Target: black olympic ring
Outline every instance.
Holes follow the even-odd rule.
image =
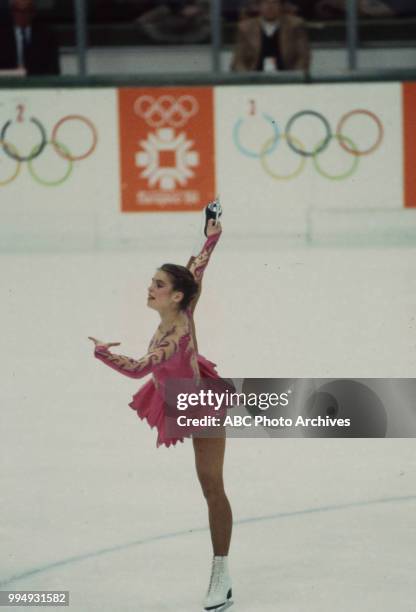
[[[285,131],[289,147],[296,153],[305,157],[313,157],[322,152],[328,145],[332,137],[332,133],[330,125],[326,118],[322,114],[312,110],[304,110],[306,111],[301,111],[293,115],[286,125]],[[298,148],[293,141],[290,131],[293,126],[293,124],[296,120],[305,115],[310,115],[319,119],[323,124],[325,128],[326,134],[319,147],[317,150],[308,151]]]
[[[2,144],[3,149],[6,154],[13,159],[20,162],[31,161],[40,155],[44,149],[47,143],[47,136],[44,128],[40,122],[36,119],[32,117],[30,120],[33,124],[37,126],[40,132],[41,136],[41,143],[37,146],[33,148],[29,155],[24,156],[12,151],[9,146],[6,140],[6,133],[8,129],[12,123],[12,120],[10,120],[4,125],[0,135],[0,141],[3,141]]]

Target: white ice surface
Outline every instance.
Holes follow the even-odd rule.
[[[1,256],[1,442],[0,575],[2,589],[69,590],[73,612],[150,612],[199,610],[209,576],[211,552],[205,503],[196,480],[191,442],[168,449],[155,447],[155,435],[127,405],[142,382],[125,378],[93,359],[89,334],[106,341],[122,341],[119,352],[138,358],[144,353],[158,318],[145,307],[146,287],[155,267],[164,261],[186,262],[186,250],[163,253],[155,248],[153,252],[48,255],[34,254]],[[415,441],[411,439],[257,439],[229,439],[224,474],[235,521],[230,559],[236,612],[414,612],[416,596],[415,575],[416,524]],[[415,377],[415,345],[416,249],[338,249],[257,247],[242,249],[223,237],[208,270],[196,319],[201,353],[218,364],[221,375],[240,377]]]

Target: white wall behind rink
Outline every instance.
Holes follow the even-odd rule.
[[[399,211],[403,205],[401,87],[399,83],[382,84],[240,87],[217,87],[215,95],[216,169],[217,185],[225,210],[224,221],[232,234],[254,244],[259,236],[272,245],[276,236],[302,241],[310,238],[311,215],[315,210],[337,208],[341,210],[379,209]],[[0,91],[0,125],[12,119],[14,123],[9,134],[27,150],[38,141],[38,133],[29,118],[40,120],[50,136],[54,125],[65,116],[77,114],[87,117],[94,123],[98,134],[97,149],[87,159],[75,162],[72,174],[66,182],[56,187],[46,187],[33,180],[25,163],[16,181],[0,187],[0,251],[97,249],[108,248],[159,248],[161,239],[173,248],[180,240],[193,240],[199,226],[200,213],[120,213],[119,146],[117,92],[113,88],[75,90],[26,90]],[[373,155],[360,159],[360,169],[348,180],[338,181],[327,180],[315,172],[309,158],[302,174],[292,181],[277,181],[265,172],[259,160],[245,155],[237,149],[233,136],[236,122],[243,120],[242,135],[245,145],[259,150],[264,139],[270,136],[270,126],[262,118],[264,113],[273,118],[283,127],[294,113],[307,109],[315,109],[324,115],[334,131],[340,116],[356,108],[366,108],[377,114],[384,126],[383,144]],[[68,123],[60,128],[59,139],[74,152],[90,137],[86,125]],[[61,172],[66,165],[49,144],[35,164],[37,173]],[[299,127],[306,146],[315,146],[321,125],[304,117]],[[288,164],[289,171],[298,160],[282,138],[281,147],[270,158],[270,164]],[[375,136],[372,120],[353,126],[353,137],[361,147]],[[331,165],[340,151],[334,141],[323,163]],[[24,105],[25,121],[20,125],[15,121],[17,105]],[[0,174],[11,161],[2,153]],[[249,116],[250,105],[255,100],[257,117]],[[350,163],[348,156],[341,151],[340,164]]]

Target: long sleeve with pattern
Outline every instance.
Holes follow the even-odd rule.
[[[201,282],[204,272],[209,262],[211,254],[215,247],[221,235],[221,232],[219,232],[209,236],[205,242],[200,252],[197,256],[191,258],[187,266],[193,275],[196,281],[199,283]]]
[[[114,354],[106,347],[101,345],[96,345],[94,353],[95,357],[110,367],[124,375],[131,378],[141,378],[152,372],[154,368],[169,359],[178,349],[179,341],[179,337],[174,327],[171,331],[166,333],[156,345],[151,345],[149,352],[139,360],[135,360],[127,356]]]

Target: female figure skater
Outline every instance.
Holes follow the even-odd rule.
[[[201,281],[212,252],[218,241],[222,231],[220,223],[209,218],[205,232],[207,239],[200,253],[190,259],[186,267],[172,264],[164,264],[156,272],[149,287],[147,305],[159,313],[161,322],[150,342],[147,355],[138,360],[110,352],[110,347],[119,346],[118,342],[105,343],[89,337],[95,344],[95,357],[122,374],[132,378],[141,378],[152,372],[152,378],[133,396],[133,400],[129,405],[141,419],[146,419],[152,428],[156,426],[158,432],[157,445],[174,446],[179,439],[183,443],[183,437],[169,437],[165,425],[164,387],[168,378],[193,378],[196,382],[203,378],[219,379],[214,364],[198,354],[193,313],[201,292]],[[223,476],[223,465],[226,440],[223,427],[218,437],[199,437],[193,434],[196,470],[208,507],[209,521],[213,553],[211,576],[204,604],[205,610],[223,611],[231,605],[232,588],[227,563],[232,527],[232,511],[224,489]]]

